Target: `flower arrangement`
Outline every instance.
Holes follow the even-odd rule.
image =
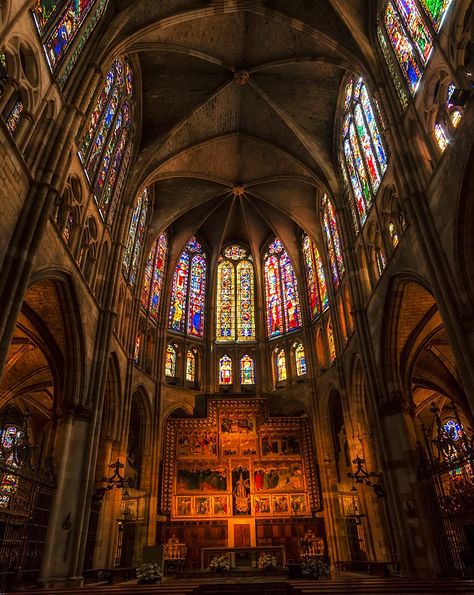
[[[161,576],[161,568],[157,562],[152,562],[150,563],[143,563],[140,567],[136,569],[136,573],[139,583],[143,584],[150,583],[155,583],[159,581]]]
[[[230,566],[229,560],[228,556],[222,555],[214,555],[209,564],[210,570],[214,571],[218,571],[229,570]]]
[[[276,557],[271,555],[268,553],[261,553],[258,560],[257,565],[259,569],[269,569],[276,568],[278,564],[277,561]]]
[[[318,557],[309,557],[303,561],[301,565],[303,577],[304,576],[308,578],[318,579],[329,575],[329,570],[328,565],[324,563],[322,559]]]

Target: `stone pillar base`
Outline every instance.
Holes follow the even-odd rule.
[[[82,576],[79,577],[57,578],[55,577],[38,579],[37,584],[40,587],[50,589],[79,588],[83,587],[84,579]]]

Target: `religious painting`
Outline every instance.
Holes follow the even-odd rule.
[[[304,489],[304,484],[302,467],[301,463],[267,463],[263,464],[254,464],[254,482],[256,491],[300,491]]]
[[[286,433],[277,432],[273,433],[263,433],[261,440],[261,450],[262,456],[269,456],[278,455],[285,456],[300,455],[301,452],[300,439],[299,435],[295,433]]]
[[[183,463],[178,465],[177,472],[177,491],[182,493],[185,492],[225,492],[227,489],[227,466],[211,466],[207,464],[194,462],[196,463]]]
[[[229,512],[227,496],[214,496],[212,500],[213,504],[213,516],[227,515]]]
[[[221,456],[257,456],[257,450],[256,418],[243,413],[237,412],[231,416],[229,415],[222,415],[220,422],[221,434],[220,436]]]
[[[247,434],[256,432],[256,420],[254,416],[250,416],[246,413],[236,413],[231,415],[223,415],[221,418],[221,432],[224,434]]]
[[[255,515],[267,515],[271,514],[271,509],[270,496],[264,495],[260,496],[254,496],[254,509]]]
[[[176,516],[191,516],[192,512],[192,497],[177,497],[176,502]]]
[[[251,515],[250,492],[250,471],[240,466],[232,471],[232,488],[233,510],[233,514],[237,516],[246,515]]]
[[[290,495],[290,507],[291,513],[296,515],[300,514],[304,515],[308,513],[308,508],[305,494],[299,494],[297,495]]]
[[[272,498],[272,506],[274,514],[289,514],[290,510],[289,508],[288,495],[273,495]]]
[[[202,497],[194,497],[195,516],[209,516],[211,513],[211,499],[207,495]]]
[[[210,458],[217,457],[217,443],[218,439],[217,432],[206,430],[181,431],[177,439],[177,453],[178,457],[197,457]]]

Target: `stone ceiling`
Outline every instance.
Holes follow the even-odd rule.
[[[349,71],[361,72],[370,78],[374,70],[374,55],[366,32],[373,24],[376,2],[368,0],[144,0],[133,2],[119,0],[112,3],[116,14],[110,20],[110,32],[102,38],[104,61],[120,53],[128,53],[138,66],[141,91],[141,119],[140,150],[133,176],[135,188],[148,184],[153,188],[155,210],[149,239],[171,224],[176,234],[174,249],[176,258],[191,233],[199,233],[217,255],[222,244],[235,239],[248,243],[256,256],[271,234],[279,234],[291,252],[295,249],[298,226],[317,239],[319,235],[317,196],[324,191],[337,192],[334,152],[334,135],[343,79]]]

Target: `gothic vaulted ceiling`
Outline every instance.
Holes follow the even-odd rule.
[[[153,235],[172,224],[177,234],[175,249],[178,253],[189,236],[197,232],[218,252],[222,243],[236,239],[248,243],[256,254],[272,233],[280,234],[291,253],[295,246],[295,232],[299,225],[318,239],[317,190],[337,192],[334,152],[335,118],[340,99],[341,83],[347,71],[358,71],[371,78],[374,59],[367,34],[370,0],[187,0],[145,0],[130,2],[113,2],[116,15],[110,22],[110,34],[103,37],[104,62],[121,53],[128,53],[139,67],[142,118],[139,155],[134,178],[135,188],[153,183],[156,206],[151,230]]]

